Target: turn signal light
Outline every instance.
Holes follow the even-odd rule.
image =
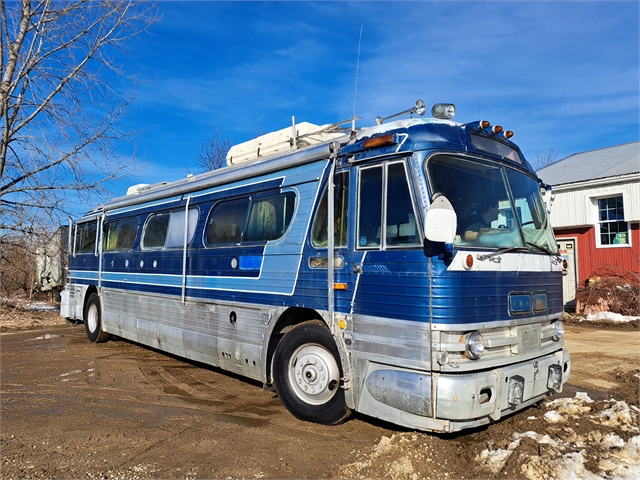
[[[474,261],[473,256],[470,254],[469,253],[466,257],[464,266],[465,266],[466,269],[470,269],[473,267]]]

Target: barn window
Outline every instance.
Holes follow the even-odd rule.
[[[597,226],[598,244],[601,246],[630,245],[630,236],[628,224],[624,219],[624,214],[623,195],[613,197],[603,198],[597,199],[598,211],[598,222]]]

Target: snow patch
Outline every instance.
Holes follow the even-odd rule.
[[[603,311],[596,314],[588,314],[585,319],[587,321],[592,321],[607,320],[621,323],[630,322],[635,320],[640,319],[640,317],[636,316],[626,316],[616,313],[608,311]]]
[[[554,423],[559,423],[564,421],[564,417],[558,412],[554,410],[550,410],[552,411],[547,412],[544,414],[544,418],[547,422]]]
[[[555,478],[598,480],[613,478],[623,480],[640,478],[640,434],[626,440],[615,433],[604,433],[596,429],[598,425],[609,427],[619,427],[624,431],[638,432],[638,409],[623,402],[613,400],[611,405],[605,404],[604,409],[588,416],[596,428],[585,435],[578,434],[568,426],[563,427],[553,438],[533,431],[512,434],[512,440],[506,448],[492,449],[492,444],[475,457],[475,461],[495,475],[499,474],[513,454],[517,454],[518,464],[524,479],[535,480]],[[593,410],[595,403],[586,393],[578,392],[574,398],[564,398],[546,402],[544,407],[551,409],[544,414],[544,418],[547,422],[556,423],[585,419],[585,413]],[[523,439],[533,439],[539,444],[546,445],[544,455],[535,455],[528,451],[518,451]],[[597,471],[592,471],[587,468],[587,460],[597,458]]]
[[[51,310],[59,310],[59,307],[51,305],[45,302],[33,302],[25,305],[22,307],[26,310],[44,311]]]

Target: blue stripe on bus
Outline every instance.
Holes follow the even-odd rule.
[[[99,276],[98,271],[89,271],[71,270],[68,276],[68,280],[77,280],[81,279],[86,280],[92,280],[97,281]]]

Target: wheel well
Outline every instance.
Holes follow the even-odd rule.
[[[322,317],[316,310],[312,309],[297,307],[291,307],[284,311],[278,319],[270,335],[266,360],[267,383],[271,384],[273,380],[273,374],[272,369],[273,357],[276,347],[283,336],[296,326],[304,322],[313,321],[320,323],[326,327],[326,323],[322,319]]]
[[[97,288],[93,285],[92,285],[87,288],[85,295],[83,303],[83,312],[82,321],[84,322],[85,318],[85,314],[87,306],[88,300],[93,293],[97,293]]]

